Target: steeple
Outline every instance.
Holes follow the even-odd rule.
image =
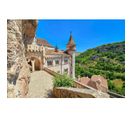
[[[55,51],[56,52],[58,52],[58,46],[56,44]]]
[[[75,51],[76,46],[72,36],[72,32],[70,32],[70,36],[69,41],[67,45],[67,49],[72,50],[70,51]]]
[[[36,36],[34,36],[33,43],[31,44],[36,44]]]

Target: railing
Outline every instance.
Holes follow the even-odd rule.
[[[83,84],[75,80],[73,80],[74,82],[74,87],[81,88],[90,89],[96,91],[97,91],[97,90],[89,86]],[[125,97],[116,93],[110,91],[106,92],[109,94],[111,98],[125,98]],[[60,75],[62,74],[60,74],[55,72],[49,69],[44,67],[43,70],[44,70],[53,76]]]
[[[109,91],[108,90],[108,94],[109,94],[111,98],[124,98],[126,97],[119,94]]]
[[[83,88],[95,90],[95,89],[89,86],[83,84],[75,80],[74,81],[74,86],[78,88]]]
[[[53,71],[45,67],[42,69],[47,72],[51,75],[53,76],[60,75],[60,74]]]
[[[75,80],[73,80],[74,82],[74,87],[83,88],[96,90],[94,88],[90,87],[79,82]],[[56,72],[49,69],[45,67],[42,69],[44,70],[53,76],[60,75],[62,74],[56,73]]]
[[[89,86],[83,84],[75,80],[73,80],[74,84],[74,87],[81,88],[90,89],[95,90],[97,90]],[[45,67],[42,69],[44,70],[53,76],[60,75],[62,74],[56,73],[56,72],[49,69]]]

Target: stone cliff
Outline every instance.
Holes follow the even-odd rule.
[[[27,45],[27,44],[32,43],[33,38],[34,38],[37,25],[37,21],[35,20],[8,20],[7,23],[7,81],[8,79],[7,88],[7,96],[10,97],[24,97],[28,92],[28,86],[30,79],[30,71],[29,66],[26,60],[25,53],[25,49]]]

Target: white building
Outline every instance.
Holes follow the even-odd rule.
[[[72,35],[70,35],[69,41],[67,45],[67,49],[64,51],[58,50],[57,46],[56,48],[55,48],[49,44],[46,40],[37,38],[35,39],[34,37],[33,43],[27,45],[27,50],[26,52],[27,60],[30,66],[32,71],[39,70],[43,69],[45,67],[49,69],[58,73],[63,74],[65,73],[74,78],[75,78],[75,48],[76,46],[72,37]]]

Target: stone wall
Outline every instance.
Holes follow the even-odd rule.
[[[61,87],[57,87],[53,89],[53,95],[58,98],[109,98],[109,95],[105,93],[101,93],[101,92],[90,89],[86,89],[76,88],[71,88]]]
[[[7,81],[8,79],[7,86],[7,97],[23,97],[27,94],[28,90],[28,86],[30,75],[29,65],[27,63],[25,55],[25,51],[26,43],[30,43],[34,37],[35,33],[35,31],[37,24],[36,20],[8,20],[7,23]]]
[[[32,60],[34,60],[34,66],[35,66],[35,70],[42,70],[43,69],[43,52],[39,52],[37,51],[37,52],[31,52],[31,51],[28,51],[26,52],[26,58],[29,60],[29,63],[31,63]],[[30,64],[31,65],[31,64]]]

